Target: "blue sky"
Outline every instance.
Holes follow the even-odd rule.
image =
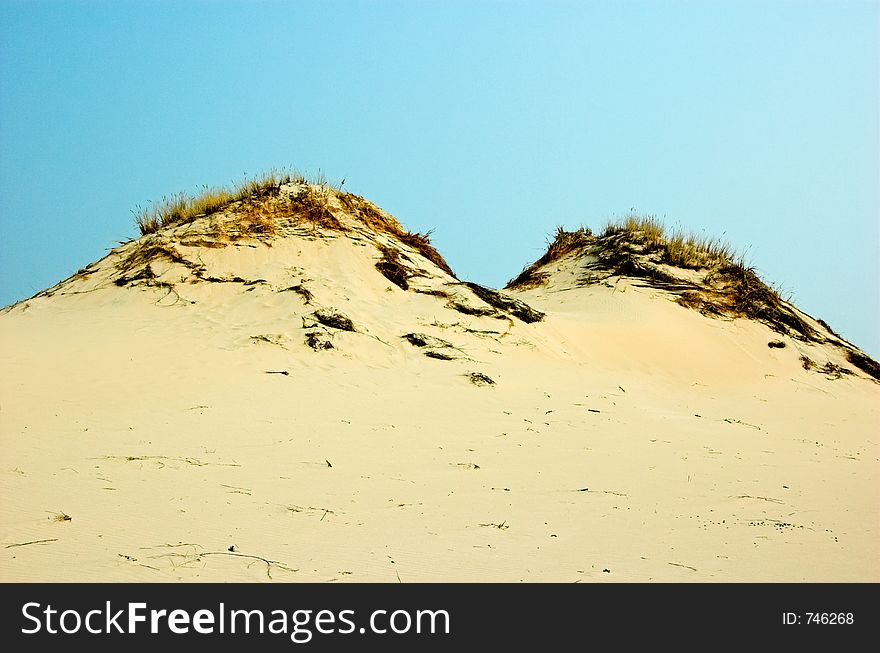
[[[633,210],[694,231],[722,236],[746,254],[764,278],[792,294],[795,302],[877,357],[880,353],[880,4],[875,1],[537,2],[182,2],[52,2],[0,0],[0,305],[27,297],[98,258],[117,241],[136,236],[131,210],[173,192],[232,182],[272,167],[289,166],[325,174],[394,213],[410,230],[433,230],[434,242],[461,277],[499,287],[540,254],[554,226],[594,226]]]

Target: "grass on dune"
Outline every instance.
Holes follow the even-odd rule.
[[[196,196],[181,192],[167,197],[136,213],[135,220],[142,235],[153,233],[165,227],[187,223],[200,216],[213,214],[235,202],[248,199],[256,199],[277,193],[281,186],[288,183],[308,183],[307,179],[299,173],[273,170],[253,178],[247,179],[232,187],[205,187]]]
[[[621,220],[609,222],[603,230],[602,237],[621,235],[631,242],[637,242],[645,248],[645,253],[659,252],[661,262],[678,267],[693,269],[701,269],[724,265],[744,265],[742,256],[736,254],[732,248],[721,239],[689,233],[679,229],[668,235],[663,224],[655,218],[630,215]]]
[[[165,228],[189,223],[200,217],[209,216],[240,202],[244,205],[238,209],[234,218],[214,227],[217,236],[231,237],[270,236],[275,234],[279,218],[294,217],[317,227],[338,231],[347,231],[346,227],[336,214],[340,210],[354,217],[370,228],[392,236],[402,243],[412,248],[454,278],[454,272],[430,241],[430,233],[409,232],[394,218],[360,196],[342,191],[342,184],[330,184],[322,173],[309,178],[297,172],[272,170],[231,187],[205,187],[197,194],[180,193],[166,197],[136,212],[135,221],[142,235],[153,234]],[[294,195],[280,195],[281,186],[292,183],[306,186]]]
[[[617,256],[635,253],[649,255],[654,262],[667,264],[675,267],[691,269],[706,269],[729,266],[746,267],[742,257],[722,240],[688,233],[682,230],[677,230],[668,235],[663,224],[655,218],[630,215],[620,220],[608,222],[599,235],[594,235],[591,229],[583,227],[571,232],[558,227],[543,256],[532,264],[526,267],[520,275],[509,282],[507,288],[537,286],[546,275],[539,270],[549,263],[558,260],[572,252],[591,247]]]
[[[351,193],[336,192],[336,196],[342,207],[350,214],[355,216],[368,227],[376,231],[389,234],[404,244],[418,251],[423,257],[432,262],[455,279],[457,277],[451,268],[436,248],[431,244],[430,233],[408,232],[397,219],[381,210],[373,204],[361,197]]]
[[[676,301],[683,306],[696,309],[707,314],[744,317],[762,321],[778,331],[809,339],[815,335],[814,329],[786,304],[777,291],[762,281],[755,270],[723,240],[692,234],[679,230],[668,233],[662,223],[653,217],[630,215],[625,218],[607,223],[598,236],[585,227],[572,232],[558,228],[544,255],[507,284],[508,288],[524,288],[540,286],[548,276],[545,266],[573,252],[584,252],[595,259],[594,268],[605,272],[606,276],[629,276],[666,289],[676,295]],[[662,266],[699,271],[702,281],[691,282]]]

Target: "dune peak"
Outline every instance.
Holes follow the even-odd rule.
[[[777,290],[762,280],[755,269],[723,241],[679,232],[667,234],[662,224],[653,218],[631,216],[621,221],[609,223],[598,235],[585,226],[573,231],[558,228],[544,255],[528,266],[505,286],[509,290],[539,289],[549,287],[573,289],[608,283],[624,278],[636,285],[659,290],[682,307],[693,309],[710,318],[755,320],[775,331],[805,343],[829,344],[841,349],[849,362],[876,380],[880,380],[880,365],[836,333],[822,320],[811,317],[783,298]],[[804,361],[809,370],[812,363]]]

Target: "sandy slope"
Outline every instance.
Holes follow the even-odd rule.
[[[0,314],[0,446],[0,580],[90,581],[245,580],[317,581],[879,581],[880,451],[877,432],[880,385],[858,374],[835,379],[802,368],[797,358],[805,347],[816,361],[836,354],[777,335],[760,323],[709,319],[629,280],[577,289],[560,281],[517,295],[548,316],[532,325],[511,317],[478,317],[450,308],[446,299],[415,290],[444,288],[472,306],[486,305],[416,253],[400,246],[426,272],[405,292],[375,271],[377,234],[331,237],[290,234],[271,243],[243,242],[220,248],[178,248],[217,277],[260,282],[199,282],[182,266],[167,262],[158,276],[176,287],[117,286],[118,264],[135,243],[118,248],[85,276]],[[304,343],[314,310],[330,306],[351,318],[358,332],[329,331],[334,349],[315,351]],[[448,340],[453,360],[432,359],[401,337],[411,332]],[[310,303],[286,288],[299,282],[314,293]],[[485,373],[495,385],[472,384],[468,372]],[[770,350],[767,341],[779,338],[789,346]]]

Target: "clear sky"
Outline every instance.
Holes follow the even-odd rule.
[[[633,209],[695,231],[723,237],[742,250],[764,278],[792,294],[795,303],[877,357],[880,351],[880,5],[877,1],[550,1],[200,2],[174,1],[52,2],[0,0],[0,305],[25,298],[102,256],[117,241],[136,236],[131,210],[172,192],[231,182],[272,167],[291,166],[338,180],[393,213],[411,230],[434,229],[433,240],[460,277],[499,287],[542,252],[555,225],[596,227]]]

